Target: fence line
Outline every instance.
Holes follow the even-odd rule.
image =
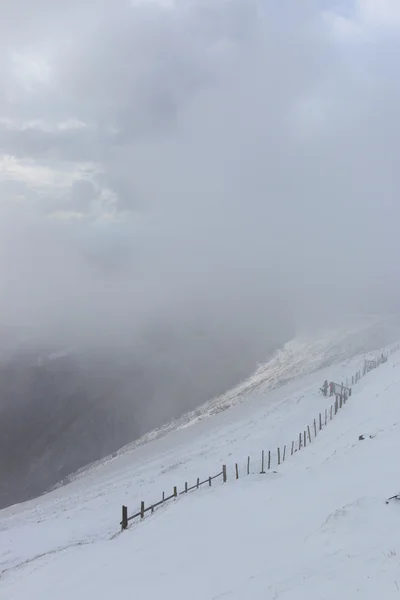
[[[190,487],[186,481],[183,490],[178,493],[178,487],[174,486],[172,494],[166,496],[163,490],[162,499],[147,506],[141,501],[140,511],[128,517],[128,506],[122,505],[122,519],[120,523],[122,531],[127,529],[130,521],[137,518],[143,519],[149,511],[152,515],[155,509],[172,500],[176,500],[180,496],[196,490],[205,485],[211,487],[214,480],[221,478],[224,484],[228,479],[226,465],[222,465],[222,471],[201,481],[198,477],[196,483]],[[329,396],[335,395],[335,402],[330,405],[329,420],[327,407],[324,413],[324,423],[321,412],[313,422],[312,427],[315,439],[320,431],[322,431],[344,405],[352,395],[352,388],[348,386],[348,379],[345,386],[343,382],[339,384],[332,382],[325,388],[321,388],[322,392],[329,390]],[[391,355],[400,349],[400,344],[397,344],[388,351],[373,359],[365,359],[363,368],[358,370],[351,378],[351,384],[354,385],[371,370],[386,362]],[[313,441],[309,424],[305,429],[299,432],[298,441],[292,440],[290,444],[290,457]],[[236,462],[234,469],[234,479],[238,481],[242,469],[245,475],[250,475],[251,456],[247,456],[246,464],[241,467]],[[286,450],[288,446],[284,444],[282,452],[279,446],[276,452],[277,466],[281,465],[289,455]],[[256,461],[255,465],[260,465],[260,473],[265,475],[265,451],[261,450],[261,460]],[[268,473],[272,467],[272,454],[268,449],[266,469]]]

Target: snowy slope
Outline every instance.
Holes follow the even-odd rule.
[[[258,460],[261,451],[288,444],[330,402],[316,393],[324,378],[342,381],[363,365],[362,355],[305,376],[270,392],[259,387],[247,396],[247,401],[188,427],[181,428],[140,447],[127,449],[123,454],[88,471],[67,486],[31,502],[6,509],[0,513],[0,599],[93,598],[179,598],[318,598],[376,598],[378,590],[387,599],[400,597],[400,537],[400,506],[385,504],[384,499],[400,491],[399,468],[393,457],[399,452],[400,394],[400,356],[395,353],[388,363],[367,375],[354,389],[354,395],[338,415],[307,449],[302,450],[273,473],[232,480],[234,462],[244,463],[248,454]],[[156,501],[164,489],[168,494],[174,486],[216,473],[223,462],[229,466],[229,483],[182,497],[120,535],[116,535],[122,503],[136,510],[141,500]],[[358,441],[359,434],[367,434],[364,441]]]
[[[89,469],[104,464],[107,460],[134,450],[141,445],[151,442],[172,432],[192,425],[244,402],[251,402],[258,397],[274,402],[276,397],[267,395],[269,391],[279,388],[291,381],[295,381],[304,376],[370,351],[376,350],[396,341],[400,333],[400,324],[397,317],[366,316],[351,319],[350,323],[343,323],[312,334],[308,333],[301,335],[287,343],[267,362],[259,367],[253,375],[243,382],[219,397],[213,398],[196,409],[146,434],[139,439],[115,452],[112,457],[102,459],[66,478],[65,482],[69,482],[81,474],[86,475]],[[338,379],[343,376],[339,372]]]

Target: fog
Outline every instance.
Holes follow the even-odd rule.
[[[1,409],[8,432],[4,452],[22,447],[19,466],[8,466],[8,476],[17,480],[18,493],[7,491],[7,502],[36,493],[66,473],[234,385],[301,328],[364,312],[397,312],[399,296],[397,275],[399,200],[399,52],[400,12],[397,0],[312,1],[210,0],[143,1],[73,0],[67,4],[54,0],[17,0],[3,5],[0,29],[0,347],[3,359]],[[32,364],[38,368],[38,357],[60,350],[69,352],[62,366],[43,367],[36,388],[32,380]],[[41,440],[37,470],[47,475],[35,489],[26,490],[32,445]],[[71,413],[78,427],[50,450],[46,436],[69,429]],[[38,418],[49,413],[49,405],[59,407],[57,416]],[[105,424],[113,417],[113,434]],[[71,379],[77,382],[67,393]]]

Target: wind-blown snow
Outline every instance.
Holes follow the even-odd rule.
[[[122,454],[88,471],[69,484],[33,501],[0,512],[0,599],[105,599],[109,597],[151,599],[292,599],[327,600],[340,598],[400,598],[400,502],[385,503],[386,498],[400,492],[398,457],[400,446],[400,365],[399,352],[357,384],[348,403],[311,444],[271,473],[233,479],[233,465],[237,460],[242,465],[249,453],[255,463],[262,451],[288,444],[331,402],[317,393],[324,378],[343,381],[363,365],[364,356],[348,358],[268,392],[268,384],[248,388],[245,402],[238,402],[232,409],[174,431],[147,444],[125,450]],[[150,502],[159,500],[164,489],[169,494],[175,486],[217,473],[223,463],[228,465],[228,483],[183,496],[118,535],[122,504],[127,504],[131,514],[143,500]]]
[[[384,346],[397,340],[399,324],[396,317],[367,316],[363,318],[353,319],[351,324],[346,324],[325,330],[323,334],[319,331],[315,335],[303,334],[287,343],[267,362],[259,366],[255,373],[243,382],[219,397],[213,398],[196,409],[185,414],[148,433],[114,453],[112,457],[104,458],[66,478],[66,483],[111,459],[157,439],[177,430],[188,427],[244,402],[249,402],[259,396],[268,401],[274,401],[274,396],[265,395],[270,391],[278,388],[289,382],[336,363]]]

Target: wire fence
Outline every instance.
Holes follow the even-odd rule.
[[[389,356],[400,349],[399,343],[388,350],[371,359],[365,359],[363,367],[356,372],[351,378],[342,383],[331,382],[326,386],[321,388],[321,392],[325,395],[334,396],[335,400],[331,405],[320,412],[310,425],[308,425],[289,443],[272,450],[261,450],[260,458],[253,461],[249,455],[244,463],[235,463],[232,468],[228,470],[226,465],[222,465],[222,470],[216,474],[202,480],[198,477],[195,484],[189,486],[187,481],[179,492],[177,486],[174,486],[172,493],[166,496],[163,491],[160,500],[147,505],[141,500],[140,510],[128,517],[128,509],[127,505],[122,505],[122,519],[120,523],[122,531],[127,529],[131,520],[138,519],[143,520],[147,513],[153,514],[156,509],[171,501],[175,501],[181,496],[199,489],[204,486],[211,487],[215,479],[224,483],[232,479],[237,480],[241,477],[257,473],[264,474],[278,467],[289,458],[309,445],[338,413],[341,408],[346,404],[352,394],[352,387],[363,377],[371,371],[387,361]]]

